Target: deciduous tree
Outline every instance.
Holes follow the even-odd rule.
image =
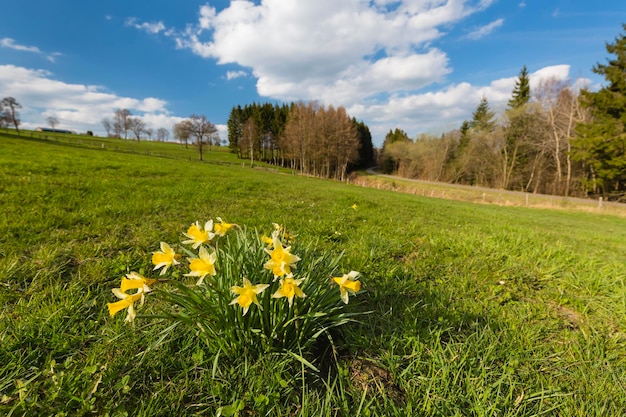
[[[48,116],[46,120],[48,124],[49,126],[50,124],[51,129],[54,130],[56,125],[58,125],[59,121],[56,117],[52,116]]]
[[[113,127],[113,123],[109,118],[105,118],[101,120],[101,123],[103,127],[105,130],[107,137],[109,137],[111,133],[112,130],[113,132],[114,125]]]
[[[165,142],[166,141],[169,139],[169,132],[167,129],[163,128],[159,128],[156,133],[157,137],[157,141]]]
[[[17,110],[22,108],[22,106],[15,98],[11,97],[4,97],[1,102],[4,109],[3,111],[5,120],[8,120],[8,123],[13,125],[19,135],[19,125],[21,124],[21,120],[19,118],[19,114]]]
[[[138,142],[139,140],[140,142],[140,138],[143,133],[145,133],[146,129],[146,125],[144,121],[140,118],[138,117],[129,117],[127,120],[128,128],[135,136]]]

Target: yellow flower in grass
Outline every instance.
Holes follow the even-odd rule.
[[[215,234],[219,236],[225,236],[226,234],[235,224],[232,224],[224,222],[220,217],[217,217],[217,220],[220,222],[215,224],[214,225]]]
[[[184,276],[200,277],[195,285],[201,285],[206,275],[214,276],[216,274],[215,265],[216,260],[217,256],[215,252],[209,253],[207,249],[203,246],[201,246],[199,252],[199,258],[189,258],[190,264],[190,272]]]
[[[354,204],[350,207],[355,210],[358,208],[358,205],[356,204]]]
[[[183,244],[191,244],[193,249],[197,249],[201,245],[205,243],[207,244],[214,238],[215,234],[212,232],[213,228],[213,220],[210,220],[205,223],[204,228],[201,227],[197,221],[190,226],[187,232],[183,234],[190,239],[182,241]]]
[[[160,275],[164,275],[166,272],[169,266],[179,264],[176,253],[174,251],[167,243],[161,241],[160,245],[161,251],[153,252],[152,258],[152,262],[155,266],[153,270],[158,270],[156,269],[162,268]]]
[[[273,239],[264,235],[261,236],[261,241],[270,247],[274,246],[273,245]]]
[[[273,236],[273,250],[263,249],[270,255],[271,259],[264,264],[264,267],[272,271],[275,277],[283,276],[291,273],[291,268],[301,259],[297,256],[290,253],[290,246],[284,247],[278,238],[279,237]]]
[[[122,278],[120,289],[121,293],[126,293],[130,289],[136,289],[142,294],[141,298],[142,304],[144,299],[144,294],[151,291],[150,285],[155,284],[159,280],[146,278],[140,274],[136,272],[132,272]]]
[[[280,288],[271,296],[274,298],[280,298],[284,297],[288,298],[289,306],[292,307],[294,297],[305,298],[306,294],[298,286],[303,282],[304,278],[300,279],[294,279],[292,274],[288,274],[285,278],[280,280]]]
[[[143,299],[143,291],[140,291],[135,294],[127,294],[123,292],[119,288],[115,288],[111,291],[121,300],[113,303],[106,303],[111,317],[113,316],[118,312],[126,308],[127,310],[127,315],[125,321],[129,322],[133,321],[136,315],[134,308],[134,303],[138,301]]]
[[[243,315],[245,316],[248,311],[251,304],[254,303],[262,310],[260,303],[258,302],[257,295],[266,289],[270,284],[262,284],[252,285],[248,279],[244,277],[243,281],[244,287],[232,286],[230,289],[231,292],[238,295],[235,299],[231,301],[230,305],[239,304],[243,309]]]
[[[349,298],[349,293],[356,294],[360,290],[361,286],[361,282],[356,279],[359,273],[355,271],[351,271],[349,274],[345,274],[341,277],[333,277],[334,282],[339,285],[340,292],[342,301],[346,304],[348,304]]]

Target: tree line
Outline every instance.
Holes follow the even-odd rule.
[[[232,107],[227,125],[229,148],[241,158],[249,159],[251,164],[258,160],[289,168],[302,174],[344,180],[351,170],[370,166],[374,159],[374,151],[369,128],[362,122],[349,117],[344,107],[322,106],[315,102],[282,104],[281,105],[268,103]]]
[[[107,118],[102,118],[101,123],[108,137],[122,138],[127,139],[130,132],[133,135],[138,142],[143,137],[147,137],[150,141],[155,133],[155,132],[152,128],[148,128],[145,122],[139,117],[133,117],[131,111],[124,108],[115,111],[113,119]],[[156,130],[156,139],[159,141],[167,141],[169,137],[169,131],[163,127]]]
[[[412,178],[566,196],[601,196],[613,200],[625,200],[626,194],[626,37],[622,34],[606,46],[608,52],[616,56],[605,64],[597,64],[592,70],[605,78],[607,84],[598,91],[578,90],[571,82],[553,79],[542,82],[531,91],[527,67],[523,67],[519,74],[505,113],[500,120],[496,120],[486,97],[482,97],[470,120],[464,121],[459,128],[436,136],[424,134],[412,140],[399,128],[386,135],[378,163],[385,171]]]

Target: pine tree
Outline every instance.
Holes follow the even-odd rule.
[[[526,66],[524,65],[519,75],[512,93],[512,98],[509,100],[508,105],[511,109],[519,108],[528,103],[530,99],[530,88],[528,71]]]
[[[596,92],[586,90],[581,92],[583,105],[589,108],[592,116],[592,122],[578,126],[578,132],[581,136],[573,144],[574,157],[582,161],[589,167],[591,184],[592,188],[597,188],[610,198],[621,199],[626,195],[626,56],[626,34],[620,34],[613,43],[606,43],[606,51],[615,56],[605,64],[596,64],[593,68],[594,72],[604,77],[607,85]],[[626,32],[626,23],[622,28]]]
[[[476,110],[474,111],[472,121],[470,122],[471,128],[478,131],[482,131],[489,132],[494,129],[496,124],[494,119],[495,113],[491,111],[486,97],[483,96]]]

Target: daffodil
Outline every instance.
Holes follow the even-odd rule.
[[[284,226],[282,226],[276,223],[273,223],[274,229],[275,229],[272,233],[272,238],[281,238],[285,240],[285,242],[292,243],[295,241],[295,236],[287,232]]]
[[[235,299],[231,301],[230,305],[239,304],[243,309],[243,315],[245,316],[248,311],[251,304],[254,303],[262,310],[260,303],[258,302],[257,295],[266,289],[270,284],[262,284],[252,285],[248,279],[244,277],[243,282],[244,287],[236,286],[232,286],[230,289],[231,293],[239,295]]]
[[[271,247],[273,246],[273,242],[274,242],[272,238],[264,235],[261,236],[261,241],[267,245]]]
[[[354,204],[350,207],[355,210],[358,208],[357,204]]]
[[[285,278],[280,280],[280,288],[271,296],[274,298],[278,298],[287,297],[289,302],[290,308],[293,304],[294,297],[305,298],[306,294],[298,286],[303,282],[304,278],[300,279],[294,279],[292,274],[288,274]]]
[[[217,257],[216,253],[214,252],[209,253],[207,249],[203,246],[201,246],[199,252],[199,258],[190,258],[190,272],[184,276],[189,276],[200,277],[195,285],[201,285],[206,275],[210,275],[212,276],[216,274],[215,265]]]
[[[121,300],[113,303],[107,303],[107,305],[110,315],[113,316],[118,312],[126,308],[127,308],[127,315],[125,321],[129,322],[133,321],[136,315],[134,308],[134,303],[142,299],[143,295],[143,291],[140,291],[135,294],[127,294],[123,292],[118,288],[115,288],[111,291]]]
[[[215,234],[219,236],[225,236],[228,231],[234,226],[236,225],[233,224],[224,222],[220,217],[217,217],[217,220],[220,222],[215,224],[214,225]]]
[[[151,291],[150,286],[159,281],[155,279],[149,279],[144,277],[140,274],[136,272],[132,272],[123,277],[120,286],[120,292],[125,293],[130,289],[136,289],[142,293],[141,301],[143,302],[144,297],[143,295]]]
[[[301,259],[297,256],[290,253],[290,246],[284,247],[278,238],[279,237],[273,236],[273,250],[263,249],[270,255],[271,259],[264,264],[264,267],[272,271],[275,277],[283,276],[291,273],[291,268]]]
[[[166,272],[169,266],[179,264],[176,253],[174,251],[167,243],[161,241],[160,245],[161,251],[153,252],[152,259],[152,263],[155,265],[154,270],[162,268],[160,275],[164,275]]]
[[[348,304],[349,298],[349,293],[354,295],[360,290],[361,286],[361,282],[355,279],[358,277],[359,273],[355,271],[351,271],[351,273],[345,274],[341,277],[333,277],[334,282],[339,285],[340,292],[342,301],[346,304]]]
[[[190,226],[187,232],[183,234],[190,239],[181,242],[184,244],[191,244],[193,249],[197,249],[201,245],[205,243],[209,243],[216,234],[212,232],[213,228],[213,220],[210,220],[205,223],[204,228],[201,227],[197,221]]]

